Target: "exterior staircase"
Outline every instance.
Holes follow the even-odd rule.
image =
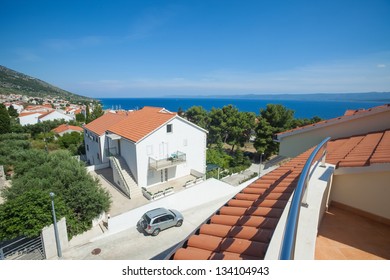
[[[110,157],[110,162],[112,169],[116,171],[119,175],[123,182],[125,186],[120,188],[130,197],[128,198],[133,198],[143,196],[141,188],[138,186],[132,173],[126,162],[121,156],[117,155],[118,156],[114,156]]]

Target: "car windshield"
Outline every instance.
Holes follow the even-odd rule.
[[[176,216],[176,215],[173,211],[169,210],[170,214],[171,212],[175,218]]]

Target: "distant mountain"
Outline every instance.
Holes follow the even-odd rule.
[[[360,102],[358,101],[371,102],[377,102],[390,103],[390,92],[370,92],[366,93],[324,93],[302,94],[246,94],[242,95],[238,94],[234,95],[224,95],[202,96],[202,98],[209,98],[244,99],[273,100],[284,100],[317,101],[345,101],[349,102],[353,101]],[[188,96],[168,96],[170,97],[181,98],[179,97],[188,98],[192,98]],[[193,98],[198,98],[201,96],[193,96]]]
[[[4,94],[6,95],[13,94],[17,94],[36,97],[43,97],[58,98],[67,100],[72,101],[91,101],[94,99],[71,93],[61,89],[43,81],[33,77],[24,74],[10,69],[6,67],[0,65],[0,94]]]

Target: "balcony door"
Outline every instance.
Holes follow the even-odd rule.
[[[168,154],[168,144],[167,142],[163,142],[159,144],[159,155],[160,159],[162,159],[167,158]]]

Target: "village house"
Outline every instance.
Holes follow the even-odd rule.
[[[29,125],[37,124],[37,123],[46,121],[59,120],[70,121],[76,118],[72,115],[67,115],[58,110],[53,109],[50,104],[44,105],[30,105],[25,108],[18,116],[19,122],[22,126]]]
[[[39,121],[40,122],[58,120],[63,120],[67,122],[70,121],[74,120],[76,118],[73,116],[67,115],[57,110],[53,110],[38,117]]]
[[[80,127],[67,124],[62,124],[51,131],[60,136],[62,136],[67,133],[75,132],[82,133],[84,132],[83,128]]]
[[[84,135],[87,161],[92,165],[100,165],[109,163],[113,171],[114,180],[124,193],[131,197],[139,195],[142,187],[147,188],[154,185],[191,174],[199,177],[204,175],[206,171],[206,141],[207,131],[171,112],[163,108],[146,107],[137,111],[115,113],[107,113],[94,121],[84,126]]]

